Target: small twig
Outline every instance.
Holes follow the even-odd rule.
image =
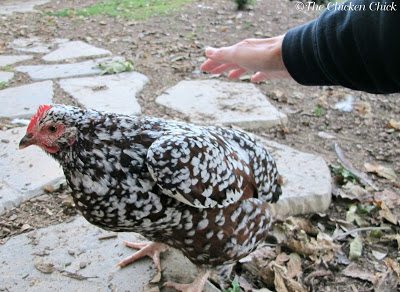
[[[65,276],[73,279],[80,280],[84,280],[92,278],[99,278],[96,276],[84,276],[77,273],[70,272],[65,270],[59,270],[60,273]]]
[[[357,228],[353,229],[341,234],[337,234],[337,235],[331,238],[334,240],[338,239],[344,237],[345,237],[353,233],[363,231],[381,230],[391,230],[391,228],[387,226],[383,227],[367,227]]]
[[[331,271],[327,270],[318,270],[309,274],[304,280],[305,283],[310,283],[310,280],[313,278],[329,276],[331,276],[333,275]]]
[[[365,173],[363,173],[355,168],[354,167],[351,163],[351,162],[347,160],[342,150],[337,143],[334,143],[334,148],[339,161],[343,167],[354,175],[364,186],[368,186],[372,187],[375,191],[378,191],[379,189],[367,176]]]
[[[115,238],[118,236],[117,233],[112,233],[110,234],[106,234],[98,237],[98,240],[106,240],[110,239]]]

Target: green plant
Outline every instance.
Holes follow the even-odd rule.
[[[249,4],[250,4],[254,1],[250,0],[233,0],[236,2],[237,6],[237,10],[245,10]]]
[[[0,67],[0,71],[13,72],[14,70],[14,69],[11,65],[7,65],[7,66]]]
[[[102,70],[101,75],[110,74],[116,74],[124,72],[129,72],[133,70],[133,63],[130,61],[113,61],[111,62],[107,62],[98,64],[98,67]]]
[[[347,184],[345,183],[350,182],[354,183],[357,182],[357,178],[349,171],[342,166],[340,165],[330,165],[331,172],[335,175],[337,179],[340,184]]]
[[[313,113],[314,115],[318,117],[320,117],[324,115],[325,115],[326,111],[325,110],[322,106],[318,105],[314,108]]]
[[[8,83],[3,81],[1,82],[0,83],[0,90],[5,89],[7,86],[8,88]]]
[[[181,6],[193,0],[169,0],[171,1],[164,0],[104,0],[83,8],[71,9],[64,9],[57,11],[46,13],[49,15],[60,17],[81,16],[88,17],[98,15],[104,15],[114,17],[123,17],[129,19],[142,20],[155,15],[164,15],[176,10]]]
[[[241,292],[241,289],[239,283],[237,279],[236,279],[232,281],[231,286],[232,287],[228,287],[230,288],[224,290],[224,292]]]

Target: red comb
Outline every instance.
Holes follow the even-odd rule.
[[[51,105],[40,105],[36,113],[31,119],[27,129],[27,133],[32,132],[33,129],[36,124],[43,116],[51,107]]]

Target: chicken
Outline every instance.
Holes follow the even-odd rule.
[[[254,250],[264,240],[273,221],[271,203],[276,202],[281,194],[281,189],[277,181],[278,174],[274,160],[262,145],[244,133],[237,130],[214,127],[203,127],[181,122],[169,121],[151,117],[139,117],[122,115],[62,105],[42,105],[31,119],[26,134],[20,141],[20,149],[36,144],[59,162],[62,167],[77,207],[89,222],[104,229],[114,231],[128,231],[140,233],[148,239],[147,243],[125,243],[129,247],[140,249],[134,255],[120,262],[120,266],[125,266],[144,256],[152,257],[157,268],[160,269],[159,255],[170,246],[179,250],[204,272],[191,284],[167,283],[167,286],[183,291],[201,291],[211,270],[217,271],[225,278],[230,266]]]

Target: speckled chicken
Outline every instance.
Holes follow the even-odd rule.
[[[42,105],[32,118],[25,135],[20,142],[20,149],[36,144],[57,160],[62,166],[76,205],[84,217],[91,223],[107,230],[138,232],[152,242],[144,243],[125,243],[129,247],[140,249],[136,253],[120,262],[120,266],[124,266],[144,256],[151,256],[160,270],[159,254],[170,246],[179,250],[204,272],[191,284],[169,283],[165,285],[184,291],[201,291],[211,269],[224,273],[227,266],[234,263],[254,250],[265,238],[272,221],[270,202],[276,202],[281,194],[275,162],[263,146],[243,132],[217,127],[205,127],[148,117],[128,116],[82,109],[63,105]]]

